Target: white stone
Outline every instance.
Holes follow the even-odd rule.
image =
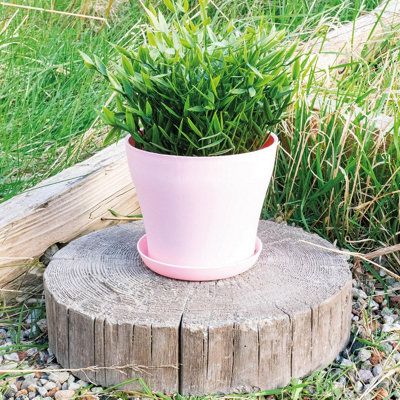
[[[372,372],[375,377],[381,374],[383,370],[382,366],[380,365],[376,365],[375,367],[374,365]]]
[[[358,353],[358,360],[362,361],[363,362],[367,361],[371,356],[372,355],[370,351],[366,349],[360,349]]]
[[[368,298],[368,297],[366,293],[363,290],[359,289],[353,287],[352,290],[353,298],[359,299],[357,298],[366,299]]]
[[[388,316],[383,316],[384,322],[387,324],[393,324],[395,320],[394,316],[390,315]]]
[[[39,394],[43,397],[45,397],[48,391],[45,387],[37,387],[37,390]]]
[[[75,394],[76,393],[72,390],[62,390],[55,393],[55,400],[69,400],[74,398]]]
[[[361,390],[363,389],[363,384],[359,381],[357,381],[354,385],[354,392],[358,393],[362,391]]]
[[[17,353],[7,353],[9,354],[4,354],[3,357],[5,360],[11,361],[15,361],[17,362],[19,361],[19,357]]]
[[[384,324],[383,327],[383,331],[386,332],[400,331],[400,324],[396,323],[392,323],[394,324]]]
[[[340,363],[341,366],[349,366],[349,367],[353,366],[353,363],[349,360],[345,358],[344,357]]]
[[[26,353],[28,357],[32,356],[38,352],[38,349],[35,347],[29,349],[28,350],[27,348]]]
[[[60,382],[61,384],[65,382],[69,379],[70,374],[67,372],[53,372],[49,374],[49,380],[55,382]]]
[[[73,382],[70,385],[69,383],[68,389],[71,390],[78,390],[82,387],[77,383]]]
[[[49,391],[55,388],[56,386],[57,385],[53,382],[49,381],[45,384],[44,383],[44,387]]]

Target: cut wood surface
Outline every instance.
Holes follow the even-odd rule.
[[[30,190],[7,201],[0,205],[0,291],[30,268],[25,262],[38,257],[55,242],[68,242],[80,235],[117,223],[122,221],[104,221],[100,218],[108,214],[107,209],[111,208],[121,213],[136,214],[139,210],[135,190],[131,183],[126,163],[122,140],[118,145],[114,145],[101,151],[93,157],[50,178]],[[384,3],[372,12],[358,18],[355,23],[346,24],[330,32],[322,47],[322,53],[318,60],[319,68],[340,64],[348,57],[357,53],[367,41],[370,31],[375,30],[369,40],[376,40],[384,32],[400,22],[400,0],[393,0],[388,3]],[[377,128],[386,131],[393,128],[393,118],[382,116],[377,118]],[[314,48],[319,50],[321,44],[313,41]],[[380,21],[376,24],[378,17]]]
[[[151,390],[171,393],[179,391],[182,395],[214,393],[250,392],[280,387],[288,383],[292,377],[301,377],[332,361],[346,344],[350,333],[351,301],[351,276],[345,256],[329,250],[335,248],[326,241],[301,229],[261,220],[258,233],[264,247],[258,263],[249,271],[230,279],[208,282],[190,282],[173,280],[155,274],[143,264],[136,250],[136,243],[144,233],[143,223],[139,221],[102,230],[77,239],[59,251],[45,271],[45,288],[50,348],[64,368],[101,367],[76,373],[80,378],[92,381],[100,385],[109,386],[140,377],[150,384]],[[127,389],[138,388],[138,383],[123,386]]]
[[[123,214],[135,214],[140,212],[135,190],[131,180],[124,153],[124,141],[121,140],[117,145],[110,146],[89,159],[63,171],[51,178],[44,181],[36,187],[0,205],[0,287],[4,287],[8,283],[25,272],[28,267],[24,262],[40,256],[48,247],[57,242],[66,243],[78,236],[114,224],[120,221],[102,220],[102,217],[111,216],[108,209],[114,209]]]

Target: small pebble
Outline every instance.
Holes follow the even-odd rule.
[[[351,361],[345,358],[344,358],[340,361],[340,365],[343,366],[350,367],[354,364]]]
[[[372,300],[371,300],[369,304],[370,309],[373,310],[377,310],[379,309],[379,305],[376,301]]]
[[[362,290],[354,287],[352,289],[353,298],[357,299],[361,298],[362,299],[367,299],[368,297],[366,293]]]
[[[382,309],[381,314],[383,316],[392,316],[393,314],[391,310],[388,308],[386,307]]]
[[[54,396],[59,390],[60,389],[56,387],[51,390],[47,392],[47,396],[50,397],[54,397]]]
[[[33,322],[37,321],[40,316],[42,312],[40,309],[35,309],[31,311],[31,312],[25,320],[26,323],[31,324]]]
[[[384,388],[380,388],[375,392],[375,396],[374,400],[382,400],[388,397],[389,395],[388,390]]]
[[[374,296],[373,299],[376,303],[381,304],[382,304],[384,300],[384,296],[378,295],[379,296]]]
[[[73,390],[60,390],[62,391],[58,391],[55,395],[55,400],[68,400],[73,399],[74,395],[75,395],[75,391]]]
[[[103,391],[104,389],[101,387],[93,387],[90,389],[92,393],[99,393]]]
[[[32,347],[34,348],[31,348],[27,350],[26,349],[26,354],[29,358],[30,357],[34,355],[38,352],[38,349],[36,347]]]
[[[28,386],[28,389],[27,387],[28,392],[32,392],[36,393],[37,387],[35,384],[31,384],[33,385]]]
[[[46,266],[49,264],[54,255],[59,249],[59,247],[55,244],[53,244],[45,251],[43,255],[40,259],[41,262]]]
[[[85,387],[89,386],[89,383],[85,381],[81,380],[79,380],[76,382],[79,386],[80,384],[80,387]]]
[[[362,381],[366,383],[370,381],[373,377],[373,375],[370,370],[368,370],[360,369],[358,372],[359,377]]]
[[[48,381],[45,385],[44,383],[44,387],[48,390],[50,391],[51,390],[55,388],[56,388],[56,384],[53,382]]]
[[[392,323],[394,324],[384,324],[383,327],[383,331],[386,332],[400,331],[400,324],[396,323]]]
[[[360,349],[358,353],[357,358],[359,361],[364,362],[368,360],[371,356],[372,355],[370,351],[364,348],[362,349]]]
[[[47,332],[47,320],[45,319],[41,319],[36,323],[40,330],[45,333]]]
[[[61,384],[67,381],[70,375],[68,372],[55,372],[49,374],[49,380],[55,382],[60,382]]]
[[[68,389],[73,391],[75,390],[79,390],[81,387],[82,386],[77,383],[73,382],[72,383],[68,385]]]
[[[382,366],[378,365],[377,365],[373,367],[372,372],[375,377],[381,374],[383,370]]]
[[[43,397],[45,397],[47,393],[48,390],[44,387],[37,387],[37,390],[39,394]]]
[[[395,319],[396,318],[392,315],[388,315],[390,316],[383,316],[383,321],[384,319],[385,324],[389,324],[389,325],[394,323]]]
[[[18,353],[14,352],[16,353],[12,353],[4,354],[3,357],[4,359],[10,361],[14,361],[19,362],[20,360],[19,355],[18,357]]]
[[[363,386],[362,382],[358,381],[354,384],[354,392],[357,393],[361,392],[363,388]]]

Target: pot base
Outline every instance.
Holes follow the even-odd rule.
[[[139,240],[137,244],[137,248],[141,258],[147,267],[158,274],[174,279],[192,281],[206,281],[224,279],[243,273],[252,267],[257,261],[262,250],[262,242],[257,236],[256,240],[255,249],[253,255],[246,259],[230,265],[203,267],[184,266],[169,264],[153,259],[148,256],[147,236],[145,233]]]

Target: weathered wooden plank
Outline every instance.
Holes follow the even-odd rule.
[[[116,145],[110,146],[89,159],[63,171],[55,176],[44,181],[32,189],[9,200],[0,205],[0,288],[5,286],[29,268],[23,261],[39,257],[48,247],[57,242],[66,243],[76,237],[117,223],[118,221],[101,220],[110,216],[109,209],[113,209],[123,214],[135,214],[140,212],[135,190],[130,177],[124,154],[123,140]]]
[[[136,243],[144,232],[143,223],[139,222],[108,228],[77,239],[59,251],[46,269],[45,276],[49,324],[51,344],[56,337],[55,353],[62,365],[78,368],[88,367],[91,362],[108,368],[90,376],[97,384],[110,386],[141,377],[155,391],[171,394],[178,391],[183,395],[242,392],[272,389],[285,385],[294,377],[301,377],[335,358],[349,337],[351,308],[351,276],[345,256],[330,251],[333,246],[316,235],[308,234],[301,229],[260,220],[259,237],[267,245],[256,266],[241,275],[220,281],[202,282],[188,282],[172,280],[155,274],[144,266],[137,253]],[[124,389],[138,389],[139,383],[124,384]],[[65,335],[69,331],[69,343]]]
[[[357,18],[354,23],[352,22],[336,27],[334,25],[324,38],[317,38],[305,44],[306,49],[311,49],[314,53],[318,54],[317,66],[322,69],[326,69],[348,63],[351,59],[355,60],[360,58],[363,47],[368,44],[381,40],[384,34],[388,32],[400,23],[400,0],[388,0],[382,2],[377,8]]]

